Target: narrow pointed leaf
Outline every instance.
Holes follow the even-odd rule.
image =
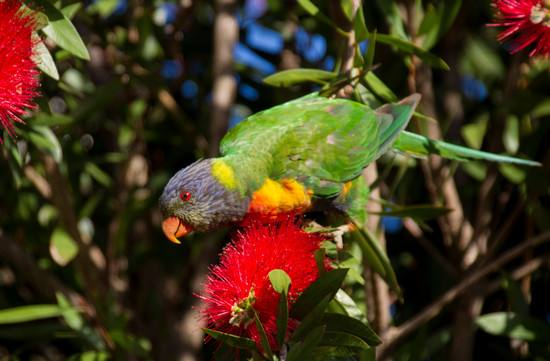
[[[78,57],[85,60],[90,60],[89,52],[86,47],[76,29],[66,15],[47,0],[36,0],[37,5],[43,10],[48,19],[48,25],[41,30],[58,45],[69,52]]]
[[[263,82],[269,85],[277,87],[287,87],[302,83],[311,82],[323,85],[336,78],[337,74],[327,71],[317,69],[299,68],[295,69],[284,70],[271,75],[263,79]]]
[[[289,353],[287,355],[286,361],[298,361],[310,359],[314,349],[318,345],[322,338],[325,331],[325,327],[321,326],[313,330],[305,337],[304,341],[298,343],[292,346]]]
[[[390,35],[384,34],[377,34],[377,42],[393,46],[404,52],[418,56],[422,60],[429,65],[433,67],[438,68],[445,70],[449,70],[450,69],[448,65],[444,60],[429,52],[419,47],[408,41]]]
[[[299,341],[306,338],[306,336],[310,333],[312,329],[322,324],[323,315],[331,299],[330,295],[327,295],[313,306],[301,321],[298,327],[294,331],[292,335],[291,341],[294,342]]]
[[[320,275],[320,277],[301,294],[292,307],[291,315],[296,318],[302,318],[320,302],[318,301],[322,299],[326,296],[329,296],[329,300],[334,296],[340,287],[347,273],[348,269],[335,269]]]
[[[287,273],[280,269],[276,269],[267,274],[275,291],[280,294],[277,317],[277,333],[276,338],[279,346],[283,345],[288,325],[288,293],[291,282],[291,280]]]
[[[228,345],[236,348],[249,350],[251,351],[256,350],[256,344],[252,339],[248,338],[241,337],[226,333],[206,328],[202,330],[208,335],[216,340],[224,343]]]
[[[53,304],[41,304],[37,305],[33,305],[10,308],[0,310],[0,324],[11,324],[32,321],[61,316],[63,314],[63,310],[60,306]]]
[[[357,237],[358,243],[362,250],[363,254],[368,263],[373,269],[377,273],[382,277],[399,298],[401,298],[401,291],[395,273],[387,256],[380,243],[373,234],[356,224],[359,231],[360,237]]]
[[[258,315],[255,309],[254,312],[254,321],[257,329],[260,335],[260,341],[263,349],[268,358],[268,359],[272,360],[273,358],[273,353],[270,346],[268,338],[262,323],[258,316]]]
[[[48,49],[42,41],[38,41],[34,48],[34,54],[35,62],[38,67],[41,71],[55,80],[59,80],[59,74],[55,63]]]
[[[364,349],[368,349],[371,347],[362,339],[354,335],[348,333],[342,332],[333,332],[328,330],[328,327],[327,330],[324,334],[322,339],[319,344],[322,346],[334,346],[356,348]]]
[[[323,323],[327,325],[327,332],[343,332],[348,333],[360,338],[370,346],[375,346],[380,344],[381,340],[379,337],[369,325],[349,316],[337,313],[325,313],[323,316]]]

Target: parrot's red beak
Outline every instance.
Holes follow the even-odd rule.
[[[176,244],[180,244],[181,243],[178,238],[186,235],[191,232],[192,228],[183,223],[181,219],[176,217],[172,216],[165,219],[162,223],[162,229],[166,237],[172,242]]]

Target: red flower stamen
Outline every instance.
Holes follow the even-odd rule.
[[[254,311],[258,314],[269,340],[271,346],[275,351],[280,345],[276,345],[277,319],[279,296],[273,289],[268,277],[269,272],[275,269],[283,269],[292,280],[288,296],[290,308],[302,292],[318,278],[318,269],[314,256],[324,238],[319,233],[305,233],[296,217],[286,215],[266,221],[259,218],[248,219],[231,243],[226,246],[221,255],[220,263],[212,268],[201,297],[206,303],[205,315],[211,328],[236,335],[252,338],[260,348],[260,336],[254,322]],[[296,327],[298,321],[289,319],[289,331]]]
[[[6,130],[10,136],[15,136],[14,123],[23,123],[21,117],[27,109],[31,109],[37,107],[32,101],[36,95],[39,84],[38,72],[32,59],[34,46],[37,40],[33,39],[32,34],[36,21],[32,12],[22,9],[22,0],[5,0],[0,2],[0,127]]]

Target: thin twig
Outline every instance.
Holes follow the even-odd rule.
[[[509,250],[496,259],[482,268],[477,270],[466,277],[456,285],[447,291],[435,301],[414,317],[401,325],[391,329],[384,336],[385,342],[378,348],[379,360],[383,360],[388,357],[393,350],[409,335],[427,322],[436,317],[444,307],[453,301],[470,287],[478,282],[491,273],[495,271],[533,247],[549,241],[550,239],[550,231],[545,232],[525,241],[513,248]]]
[[[426,251],[447,273],[454,278],[458,278],[458,271],[439,251],[424,235],[422,230],[414,220],[410,218],[403,218],[403,225],[407,230],[418,242]]]

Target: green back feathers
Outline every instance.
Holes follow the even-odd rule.
[[[223,140],[221,146],[222,153],[242,177],[246,178],[248,183],[255,185],[267,176],[276,179],[287,177],[297,179],[313,189],[317,196],[333,196],[339,193],[343,183],[356,178],[366,166],[386,151],[393,143],[401,130],[405,128],[420,97],[415,95],[400,103],[385,106],[376,111],[365,105],[347,99],[329,99],[312,94],[253,115],[230,131]]]

